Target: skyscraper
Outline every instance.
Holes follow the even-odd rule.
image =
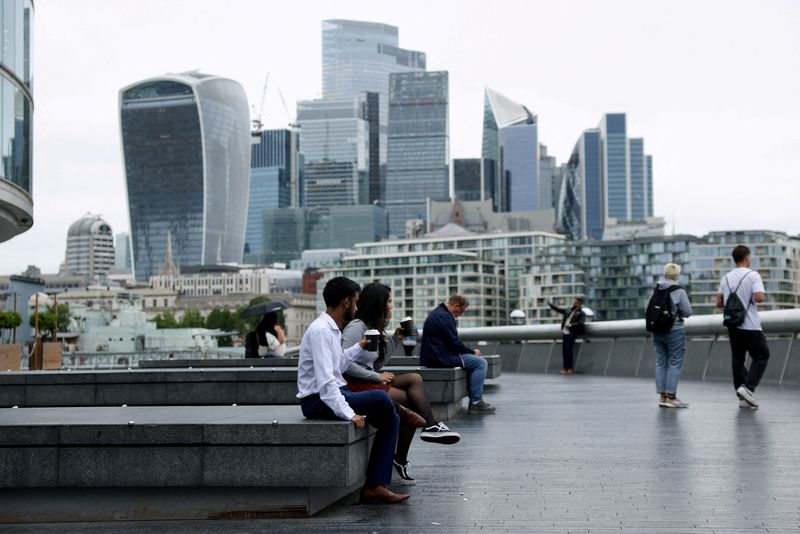
[[[302,206],[306,207],[365,204],[369,200],[369,123],[366,118],[367,94],[363,93],[357,97],[332,100],[299,101],[297,105],[297,120],[300,126],[304,166],[302,186]]]
[[[134,270],[137,279],[148,279],[165,260],[169,240],[172,244],[174,261],[180,266],[203,265],[242,261],[249,188],[250,156],[250,117],[244,89],[235,81],[212,75],[190,72],[157,77],[132,84],[120,90],[121,132],[129,209]]]
[[[131,251],[130,234],[126,232],[116,233],[114,240],[115,241],[114,252],[114,269],[130,269],[132,264],[131,255]]]
[[[455,198],[464,201],[479,201],[482,199],[481,180],[481,162],[480,158],[470,158],[466,159],[453,159],[453,186]]]
[[[397,73],[390,76],[388,156],[385,204],[389,213],[389,230],[392,235],[405,235],[405,222],[410,219],[426,219],[426,199],[440,200],[449,198],[449,174],[448,73],[444,71]]]
[[[557,225],[559,232],[574,240],[583,239],[602,239],[605,224],[601,144],[600,130],[596,129],[588,129],[583,132],[578,140],[568,161],[560,192],[557,213]]]
[[[282,208],[291,206],[291,177],[298,163],[296,144],[292,143],[292,131],[284,129],[258,131],[252,136],[251,155],[250,188],[244,250],[245,261],[259,263],[262,250],[262,211],[266,208]]]
[[[87,214],[70,225],[67,236],[64,270],[64,274],[73,275],[85,275],[99,279],[105,276],[114,265],[115,254],[112,230],[109,224],[98,215]]]
[[[543,210],[553,208],[557,208],[558,201],[558,197],[561,188],[562,174],[562,166],[559,166],[555,157],[548,154],[548,150],[546,145],[539,143],[539,179],[537,196],[538,204],[538,210]]]
[[[631,192],[627,136],[626,117],[625,113],[613,113],[604,115],[600,122],[599,128],[602,136],[602,153],[605,199],[605,212],[607,218],[613,218],[619,221],[626,221],[631,219]]]
[[[484,106],[483,139],[482,157],[484,161],[484,187],[490,181],[493,187],[494,206],[496,211],[531,211],[539,209],[538,191],[539,187],[539,161],[538,122],[536,116],[524,106],[487,87],[485,91]]]
[[[3,2],[0,12],[0,24],[2,28],[2,52],[0,59],[0,81],[3,97],[0,101],[0,146],[2,150],[2,164],[0,168],[0,242],[5,241],[29,229],[33,224],[32,167],[32,119],[33,106],[31,58],[31,33],[33,26],[33,2],[29,0],[8,0]]]
[[[379,101],[380,164],[385,166],[387,159],[387,138],[389,110],[389,77],[390,73],[424,71],[426,67],[426,57],[424,53],[400,48],[398,28],[387,24],[347,20],[333,19],[322,21],[322,83],[324,99],[336,99],[353,98],[365,92],[377,93]]]

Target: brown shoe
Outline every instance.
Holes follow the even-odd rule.
[[[427,425],[425,419],[415,412],[395,402],[395,407],[400,419],[401,423],[407,426],[415,428],[423,428]]]
[[[410,498],[410,494],[402,494],[394,493],[385,486],[380,485],[370,489],[363,487],[361,493],[360,501],[362,504],[377,503],[400,503]]]

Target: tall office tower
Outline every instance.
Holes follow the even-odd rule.
[[[245,262],[261,263],[262,247],[262,211],[267,208],[282,208],[291,206],[291,177],[299,163],[296,151],[297,143],[293,141],[293,131],[286,129],[256,131],[252,136],[251,155],[250,188],[244,250]]]
[[[2,164],[0,168],[0,243],[28,230],[33,224],[32,167],[32,140],[33,108],[31,56],[31,34],[33,27],[33,2],[29,0],[5,0],[0,11],[0,24],[3,30],[2,49],[0,60],[0,81],[3,96],[0,100],[0,143],[2,149]]]
[[[602,239],[605,226],[601,139],[600,129],[588,129],[583,132],[578,140],[568,161],[560,192],[557,213],[558,221],[557,225],[558,231],[573,240],[584,239]]]
[[[453,171],[454,193],[455,198],[464,201],[479,201],[482,199],[481,182],[481,162],[480,158],[469,158],[467,159],[453,159]]]
[[[67,237],[64,270],[64,274],[71,275],[81,275],[99,278],[104,277],[114,265],[115,254],[112,230],[109,224],[98,215],[93,215],[88,213],[70,225]]]
[[[602,136],[602,153],[605,199],[605,210],[606,218],[612,218],[618,221],[631,221],[631,191],[628,144],[626,122],[626,115],[622,113],[604,114],[600,122],[599,128]]]
[[[353,98],[365,92],[377,93],[379,102],[379,164],[385,167],[387,159],[387,137],[389,117],[389,77],[390,73],[424,71],[426,67],[426,55],[421,52],[399,48],[398,28],[386,24],[335,19],[322,21],[322,82],[324,99],[334,99]]]
[[[653,178],[652,155],[645,155],[645,166],[647,190],[646,200],[647,208],[646,218],[654,217],[653,198]]]
[[[365,119],[368,124],[368,155],[369,159],[368,170],[368,199],[370,203],[381,202],[383,201],[385,190],[384,173],[381,169],[380,152],[380,124],[379,120],[380,114],[380,97],[378,93],[371,92],[367,92],[365,102]]]
[[[426,219],[427,199],[440,200],[449,198],[449,168],[448,73],[444,71],[391,74],[390,81],[388,155],[385,205],[389,213],[389,233],[397,236],[405,234],[406,221],[410,219]]]
[[[303,156],[302,207],[366,204],[369,199],[369,123],[366,118],[367,104],[367,94],[363,93],[356,97],[337,100],[319,100],[301,101],[297,103],[297,120],[300,127]]]
[[[121,132],[129,209],[134,271],[137,279],[144,280],[157,273],[159,265],[164,263],[170,242],[174,261],[180,266],[237,263],[242,259],[249,190],[250,156],[250,118],[245,92],[238,82],[216,76],[194,72],[161,76],[135,83],[120,90]]]
[[[629,157],[630,158],[629,167],[630,174],[631,210],[630,219],[634,221],[644,221],[647,217],[647,202],[648,196],[647,185],[647,180],[646,157],[644,153],[644,140],[641,138],[630,138],[628,141]]]
[[[131,251],[130,234],[126,232],[122,232],[115,235],[114,240],[114,269],[130,269],[132,264],[131,255]]]
[[[562,167],[558,165],[555,156],[550,156],[546,145],[539,143],[539,177],[537,197],[538,199],[538,210],[543,210],[553,208],[557,208],[558,200],[558,195],[560,191],[562,178]]]
[[[492,181],[495,211],[531,211],[539,209],[539,161],[538,124],[537,117],[524,106],[491,89],[485,89],[482,157],[484,161],[484,184]]]

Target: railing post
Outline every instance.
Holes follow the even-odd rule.
[[[798,337],[798,333],[792,333],[789,342],[786,354],[778,383],[782,386],[783,379],[788,363],[791,353],[794,340]]]

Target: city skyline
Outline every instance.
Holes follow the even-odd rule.
[[[268,5],[243,1],[229,7],[216,2],[72,2],[68,5],[40,0],[34,39],[35,110],[34,139],[34,228],[0,246],[2,273],[19,272],[31,263],[53,273],[64,256],[64,241],[69,224],[86,211],[102,214],[116,232],[129,231],[116,104],[118,89],[139,79],[197,68],[231,78],[244,85],[251,106],[258,110],[265,72],[271,72],[264,118],[265,127],[283,127],[293,118],[294,102],[321,96],[321,26],[323,19],[349,19],[385,23],[399,27],[402,47],[426,52],[428,71],[448,70],[451,81],[451,159],[480,156],[483,91],[487,85],[528,106],[541,120],[540,138],[561,163],[567,162],[577,137],[606,113],[627,112],[630,132],[647,140],[646,151],[654,156],[654,214],[666,217],[669,230],[698,235],[711,230],[755,228],[798,233],[800,224],[793,216],[793,200],[800,192],[800,139],[794,128],[800,111],[797,95],[800,84],[794,53],[800,41],[793,29],[800,20],[800,8],[781,2],[760,3],[756,12],[743,3],[676,4],[665,10],[628,2],[557,4],[503,2],[502,9],[485,11],[481,3],[443,2],[432,5],[412,2],[402,11],[364,2],[307,2],[281,9],[281,17],[272,17]],[[735,206],[743,206],[739,220],[729,219]],[[75,73],[74,58],[80,58],[84,67]],[[509,10],[527,15],[508,20]],[[518,69],[522,57],[531,68]]]

